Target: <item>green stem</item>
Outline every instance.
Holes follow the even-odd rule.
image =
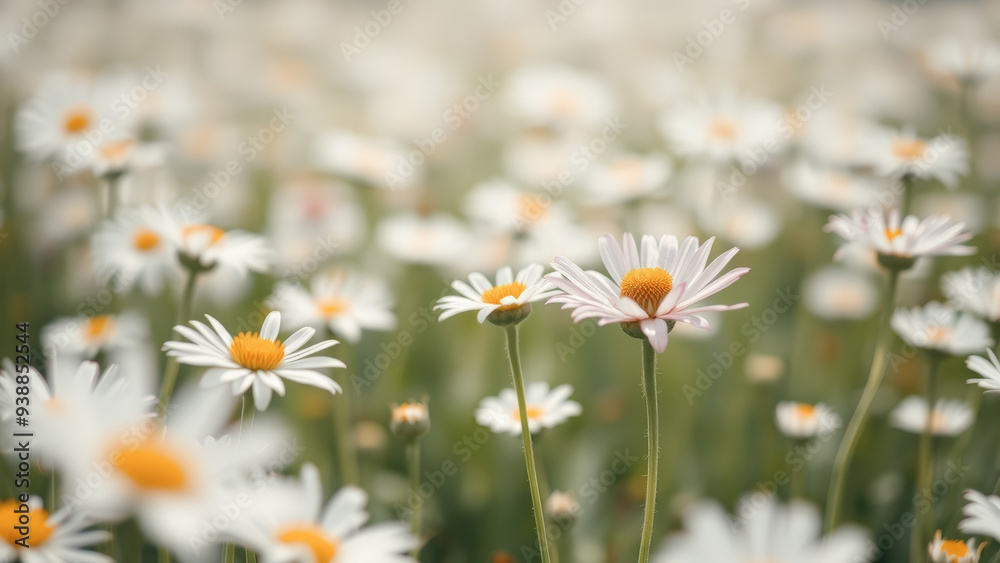
[[[350,404],[346,390],[341,396],[340,400],[342,404],[334,407],[334,417],[335,427],[338,439],[339,459],[341,471],[342,485],[357,485],[359,480],[357,461],[353,441],[353,435],[351,421]]]
[[[523,377],[519,352],[518,329],[516,324],[505,328],[508,354],[514,386],[517,394],[524,452],[538,540],[542,563],[550,563],[550,558],[542,502],[540,497],[537,474],[528,420]]]
[[[902,189],[900,205],[900,214],[904,217],[908,214],[911,207],[914,177],[910,174],[904,174],[901,179]]]
[[[804,491],[805,487],[805,476],[799,474],[805,471],[804,466],[797,470],[793,470],[790,475],[789,500],[797,498],[804,499],[805,497]],[[803,451],[808,444],[808,440],[802,439],[796,439],[794,442],[795,451]]]
[[[929,368],[926,375],[925,388],[925,399],[928,407],[926,424],[920,436],[917,471],[918,495],[922,495],[926,491],[930,491],[934,472],[932,421],[932,416],[934,408],[936,379],[942,357],[937,353],[931,351]],[[922,511],[915,507],[917,514],[917,522],[911,534],[911,554],[910,559],[912,563],[918,563],[925,560],[926,551],[924,547],[927,542],[929,527],[934,522],[930,510]]]
[[[159,414],[161,418],[165,416],[166,410],[175,385],[179,369],[179,363],[175,356],[170,356],[167,361],[160,393]],[[176,325],[182,324],[190,320],[198,273],[189,269],[187,273],[187,279],[180,306],[177,314]]]
[[[543,502],[547,502],[551,494],[551,489],[549,485],[545,468],[544,455],[540,454],[537,459],[537,473],[539,485],[539,495]],[[560,559],[559,554],[559,543],[555,536],[554,529],[558,524],[555,519],[550,518],[546,521],[547,531],[546,529],[547,536],[552,542],[550,553],[551,563],[559,563]],[[538,440],[540,441],[543,433],[539,433]]]
[[[105,177],[105,182],[107,189],[107,202],[105,218],[110,220],[113,219],[117,211],[119,205],[120,193],[120,174],[114,174]]]
[[[827,502],[826,519],[826,529],[828,533],[834,530],[839,520],[846,474],[855,449],[860,432],[867,418],[871,406],[885,372],[892,336],[890,325],[898,283],[899,270],[889,270],[886,295],[876,341],[876,345],[866,385],[859,403],[849,423],[835,459]]]
[[[416,494],[420,486],[420,447],[418,439],[413,439],[406,444],[406,454],[410,483],[411,494]],[[420,541],[421,527],[421,513],[420,504],[411,507],[412,511],[412,532],[415,538],[417,538],[417,543],[410,553],[410,557],[418,560],[421,547]]]
[[[236,549],[234,544],[230,543],[226,543],[224,546],[223,563],[235,563],[235,553]]]
[[[164,547],[158,547],[158,563],[171,563],[171,557],[169,551]]]
[[[646,400],[647,415],[648,461],[645,506],[643,529],[639,555],[639,563],[647,563],[650,554],[657,485],[659,448],[659,422],[656,381],[656,355],[648,339],[642,339],[643,390]]]

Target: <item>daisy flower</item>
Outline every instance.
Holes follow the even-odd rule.
[[[567,384],[560,385],[550,390],[546,382],[534,382],[526,386],[526,408],[529,430],[532,434],[539,434],[543,429],[552,428],[564,422],[571,417],[580,415],[583,410],[580,404],[567,398],[574,392],[572,386]],[[500,391],[498,397],[484,397],[475,413],[478,424],[488,427],[495,433],[508,433],[512,435],[519,435],[522,429],[516,391],[512,388],[507,388]]]
[[[368,138],[346,130],[330,130],[321,134],[316,142],[314,156],[316,164],[326,171],[382,189],[405,189],[417,185],[422,181],[423,173],[421,168],[411,168],[411,174],[403,174],[400,169],[406,165],[407,152],[404,147],[389,139]]]
[[[830,320],[856,320],[869,317],[875,310],[879,301],[878,288],[869,274],[851,269],[837,266],[827,266],[809,275],[804,282],[803,297],[806,307],[819,318]]]
[[[429,431],[430,425],[429,413],[426,404],[418,402],[404,402],[403,404],[392,406],[390,428],[394,436],[410,441],[421,437]]]
[[[972,234],[964,230],[964,223],[955,223],[948,216],[934,215],[922,220],[911,214],[902,219],[898,209],[885,210],[879,209],[869,209],[867,213],[856,209],[851,215],[841,214],[831,216],[823,231],[835,233],[847,242],[836,251],[835,259],[840,259],[853,245],[875,251],[883,265],[910,267],[916,258],[943,255],[956,256],[971,255],[976,252],[976,248],[960,244],[971,239]]]
[[[975,490],[967,490],[964,496],[968,502],[963,509],[964,518],[959,524],[959,529],[966,534],[986,535],[1000,541],[1000,497],[993,495],[987,496]]]
[[[658,124],[661,132],[678,154],[687,157],[704,157],[720,163],[745,157],[769,141],[776,142],[779,137],[776,125],[782,120],[781,108],[771,102],[738,96],[730,91],[711,98],[705,98],[694,104],[684,104],[670,110],[661,116]]]
[[[175,248],[184,267],[207,271],[219,267],[245,276],[248,271],[267,272],[270,268],[273,261],[273,251],[264,237],[239,230],[226,231],[213,225],[201,223],[181,223],[170,220],[167,236]]]
[[[966,382],[976,384],[987,393],[992,392],[1000,392],[1000,362],[992,349],[987,348],[988,360],[980,356],[971,355],[967,358],[966,363],[969,369],[981,375],[982,378],[974,379],[970,379]]]
[[[895,427],[914,434],[922,434],[929,424],[931,434],[938,436],[956,436],[962,433],[972,425],[974,418],[974,411],[970,406],[959,400],[942,398],[937,400],[933,410],[928,418],[927,400],[918,396],[912,396],[903,400],[890,414],[890,423]]]
[[[740,515],[739,519],[730,518],[721,506],[714,502],[699,502],[688,509],[684,517],[684,531],[669,536],[653,561],[657,563],[688,563],[694,561],[709,561],[713,563],[743,563],[749,561],[840,563],[848,561],[867,562],[868,541],[865,533],[860,529],[844,526],[825,537],[821,536],[821,518],[815,507],[805,502],[794,500],[782,507],[772,496],[756,494],[741,498],[736,513]]]
[[[956,189],[959,176],[967,174],[969,170],[969,154],[965,140],[953,135],[942,134],[927,140],[917,137],[911,127],[900,131],[888,127],[868,132],[869,145],[867,150],[876,173],[882,176],[897,178],[908,176],[924,179],[937,179],[949,189]]]
[[[123,291],[137,285],[147,294],[158,294],[166,280],[177,279],[179,268],[176,249],[167,239],[168,226],[160,213],[148,206],[140,209],[121,211],[113,220],[105,222],[93,237],[92,248],[94,267],[98,274],[106,278],[116,276]]]
[[[875,196],[878,192],[878,185],[872,180],[858,174],[854,174],[836,167],[828,167],[814,164],[804,159],[800,159],[795,163],[786,167],[781,176],[782,183],[789,192],[803,202],[818,207],[840,211],[849,211],[876,203]]]
[[[229,533],[241,544],[260,553],[265,561],[273,563],[404,563],[414,561],[404,554],[417,545],[417,540],[409,533],[405,524],[400,522],[385,522],[361,528],[370,519],[365,509],[367,494],[360,489],[349,485],[339,490],[325,506],[321,506],[323,495],[319,472],[313,464],[304,464],[298,479],[278,479],[270,483],[267,488],[248,510],[246,516],[235,521]]]
[[[987,324],[968,313],[960,313],[951,306],[937,302],[930,302],[922,307],[915,307],[911,309],[900,308],[895,311],[892,318],[892,327],[907,344],[919,348],[938,351],[953,355],[964,355],[993,346],[993,341]]]
[[[357,273],[335,270],[314,277],[308,290],[296,283],[283,282],[278,284],[269,302],[282,312],[287,323],[294,328],[309,326],[318,329],[327,327],[336,335],[356,344],[360,340],[363,329],[382,331],[392,330],[396,325],[396,318],[391,310],[394,300],[385,283],[377,278],[363,276]]]
[[[617,100],[608,85],[600,77],[568,67],[552,65],[532,65],[518,69],[507,78],[503,94],[505,106],[508,113],[528,126],[538,126],[570,129],[576,127],[591,128],[598,127],[607,119],[611,118],[617,110]]]
[[[776,407],[776,420],[779,431],[786,436],[799,439],[810,438],[821,435],[828,435],[841,426],[841,420],[838,415],[821,402],[814,405],[788,401],[782,401]]]
[[[101,315],[58,318],[42,328],[42,342],[47,356],[57,355],[75,361],[92,360],[101,352],[115,356],[135,351],[135,348],[146,345],[149,340],[149,331],[148,320],[138,312],[130,311],[115,315]]]
[[[395,258],[405,263],[445,266],[453,265],[461,261],[470,247],[470,234],[467,228],[452,216],[441,213],[422,215],[403,213],[382,219],[376,230],[376,239],[383,250]]]
[[[932,563],[978,563],[983,550],[986,546],[986,543],[981,543],[977,549],[975,540],[971,538],[964,543],[958,540],[944,539],[943,540],[941,530],[937,530],[933,541],[928,547],[929,554],[931,558]]]
[[[663,236],[658,243],[654,237],[645,234],[638,250],[631,233],[625,233],[620,246],[610,234],[599,239],[600,252],[611,279],[598,272],[587,272],[563,257],[558,257],[552,265],[556,272],[545,277],[563,292],[549,299],[549,303],[562,303],[564,309],[572,309],[573,321],[596,317],[600,325],[619,323],[633,336],[645,336],[656,351],[661,352],[666,348],[670,326],[676,322],[684,322],[703,329],[710,329],[709,323],[699,314],[714,311],[726,311],[744,308],[749,304],[697,306],[699,302],[729,286],[748,272],[749,268],[737,268],[718,276],[739,249],[733,247],[706,265],[715,238],[700,244],[696,237],[688,237],[681,244],[675,236]]]
[[[941,74],[952,76],[964,81],[973,82],[1000,75],[1000,45],[993,41],[980,40],[954,37],[942,37],[930,43],[926,48],[926,62],[931,69]]]
[[[105,542],[111,538],[110,534],[103,530],[85,530],[91,524],[85,514],[65,508],[50,514],[44,509],[40,498],[32,495],[27,504],[30,523],[29,547],[25,548],[15,543],[22,536],[14,529],[18,524],[18,510],[21,503],[15,500],[0,500],[0,563],[10,563],[16,561],[23,563],[113,563],[113,558],[83,548]]]
[[[612,158],[609,163],[598,162],[591,166],[582,186],[588,194],[588,202],[600,205],[614,205],[644,197],[650,196],[662,188],[673,173],[672,163],[664,156],[656,154],[642,155],[625,154]]]
[[[477,319],[481,324],[488,320],[492,323],[501,325],[514,324],[526,318],[531,311],[530,304],[550,297],[558,293],[552,289],[551,284],[542,278],[543,267],[537,264],[533,264],[517,272],[516,278],[511,268],[506,266],[498,269],[495,285],[482,273],[473,273],[469,275],[469,284],[457,279],[451,286],[462,295],[443,296],[433,308],[442,311],[438,320],[442,321],[460,313],[478,310]]]
[[[968,268],[955,272],[948,272],[943,275],[941,283],[943,293],[950,303],[961,310],[971,312],[993,323],[1000,321],[1000,275],[996,274],[987,268],[983,267],[978,269]]]
[[[343,391],[335,381],[315,370],[325,368],[345,368],[345,364],[340,360],[330,357],[311,355],[339,343],[335,340],[326,340],[305,348],[301,348],[317,332],[312,327],[302,327],[284,342],[278,339],[281,314],[275,310],[266,317],[259,333],[242,332],[234,337],[213,317],[206,315],[211,328],[198,321],[189,322],[195,329],[181,325],[173,329],[191,342],[169,341],[162,348],[183,364],[210,367],[201,378],[202,388],[230,384],[233,395],[238,396],[252,388],[256,408],[262,411],[267,408],[274,392],[284,397],[285,389],[284,379],[324,389],[334,394]]]

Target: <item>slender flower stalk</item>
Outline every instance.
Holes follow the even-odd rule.
[[[164,376],[160,392],[160,401],[158,413],[161,418],[165,415],[176,381],[179,369],[179,364],[177,356],[169,356],[164,371]],[[184,323],[191,315],[197,280],[200,272],[197,268],[187,267],[187,279],[178,310],[175,326]],[[176,331],[172,334],[176,336]]]
[[[931,483],[934,473],[933,440],[933,421],[936,381],[943,355],[934,351],[928,353],[930,362],[925,381],[925,400],[927,404],[927,413],[926,422],[920,436],[917,473],[918,494],[931,488]],[[924,560],[924,546],[928,543],[926,539],[932,523],[932,518],[929,510],[917,510],[917,524],[912,531],[911,540],[911,563],[917,563]]]
[[[550,558],[542,502],[539,490],[539,486],[528,420],[523,377],[519,351],[518,326],[516,324],[505,327],[508,354],[514,386],[517,394],[522,438],[537,533],[542,562],[550,563]]]
[[[420,447],[419,440],[429,431],[430,421],[427,406],[424,402],[407,402],[392,408],[390,428],[393,434],[405,442],[406,463],[410,481],[410,499],[414,498],[420,486]],[[410,558],[418,559],[421,546],[420,538],[421,528],[421,505],[410,501],[411,526],[412,535],[416,540],[410,552]]]
[[[830,487],[827,500],[826,521],[826,532],[833,532],[839,520],[847,469],[848,469],[861,431],[867,419],[871,405],[880,386],[886,367],[892,336],[890,326],[900,274],[900,269],[889,269],[886,294],[876,340],[876,346],[866,384],[857,408],[849,422],[835,459]]]
[[[410,481],[410,490],[415,491],[419,490],[420,484],[420,445],[418,440],[413,440],[406,445],[406,452],[407,464]],[[418,505],[413,508],[411,520],[411,529],[414,537],[419,538],[421,531],[421,513],[420,506]],[[410,553],[410,557],[414,559],[418,558],[420,548],[419,544],[414,546]]]
[[[648,460],[644,520],[639,557],[639,563],[648,563],[651,546],[658,473],[659,447],[659,421],[656,379],[656,354],[648,339],[644,339],[642,343],[643,391],[646,401],[647,417]]]
[[[351,422],[351,403],[348,393],[344,392],[339,399],[339,403],[333,406],[334,429],[337,437],[338,457],[341,475],[341,486],[360,484],[358,462],[353,437],[354,435]],[[343,357],[345,364],[350,364],[350,358]]]

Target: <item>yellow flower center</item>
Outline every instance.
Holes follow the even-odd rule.
[[[102,157],[113,163],[120,164],[128,154],[135,142],[130,139],[126,139],[105,144],[100,147],[99,151]]]
[[[182,236],[185,240],[191,237],[203,235],[209,237],[209,244],[215,244],[224,236],[225,231],[213,225],[201,224],[190,224],[182,227]]]
[[[925,332],[927,339],[927,344],[932,345],[941,345],[947,343],[951,338],[953,334],[953,328],[945,326],[934,325],[926,327]]]
[[[311,551],[316,563],[330,563],[337,554],[339,542],[331,537],[321,528],[314,524],[303,524],[286,527],[277,536],[278,541],[289,544],[303,544]]]
[[[535,405],[526,405],[526,416],[528,420],[538,420],[544,414],[544,410],[541,406]],[[514,408],[511,414],[512,419],[519,421],[520,419],[520,409]]]
[[[280,340],[267,340],[260,337],[258,333],[244,332],[234,337],[230,348],[231,356],[236,363],[248,369],[258,371],[265,371],[273,369],[281,363],[285,356],[284,347]]]
[[[79,133],[85,130],[90,126],[91,118],[91,114],[88,108],[80,107],[82,108],[76,108],[68,112],[64,117],[63,127],[66,132],[71,133]]]
[[[629,188],[633,187],[641,182],[643,175],[643,164],[639,159],[630,158],[616,161],[613,165],[613,173]]]
[[[123,444],[112,450],[109,456],[113,466],[124,475],[138,488],[148,491],[182,491],[188,484],[188,476],[181,461],[182,455],[163,441],[151,439],[143,442],[136,446],[127,446]]]
[[[404,403],[392,409],[391,417],[394,422],[400,422],[415,423],[427,416],[427,410],[425,405],[421,403]]]
[[[930,414],[928,424],[932,434],[937,434],[944,430],[947,419],[941,411],[934,409]]]
[[[98,315],[87,319],[84,324],[84,332],[87,339],[92,340],[99,340],[109,331],[113,324],[112,316],[104,315]]]
[[[795,409],[797,414],[800,418],[807,419],[813,419],[816,415],[816,410],[813,405],[798,403]]]
[[[133,232],[133,244],[136,249],[145,252],[155,249],[160,244],[160,236],[155,232],[149,229],[139,228]]]
[[[566,117],[574,115],[579,111],[580,105],[578,97],[575,93],[567,91],[559,91],[554,94],[551,99],[552,108],[558,115]]]
[[[664,298],[673,289],[673,278],[668,272],[658,267],[632,269],[624,275],[621,281],[621,297],[629,297],[638,304],[651,316],[655,315],[656,310]]]
[[[902,235],[902,229],[897,227],[898,228],[885,228],[885,234],[890,242],[894,240],[897,237]]]
[[[534,223],[541,219],[546,215],[548,208],[544,200],[538,196],[530,194],[519,194],[517,205],[520,219],[527,223]]]
[[[926,143],[918,139],[910,140],[897,140],[893,145],[892,150],[894,155],[902,160],[913,161],[923,158],[926,150]]]
[[[719,117],[712,120],[709,125],[709,135],[716,140],[731,141],[737,137],[738,130],[738,126],[732,119],[724,117]]]
[[[29,533],[26,543],[31,548],[37,548],[44,544],[55,530],[56,526],[49,526],[49,513],[41,508],[29,508],[27,513]],[[25,514],[14,512],[21,504],[13,500],[0,502],[0,538],[12,547],[18,547],[15,541],[23,537],[15,528],[15,526],[23,526],[19,518]]]
[[[941,545],[940,551],[947,555],[949,557],[949,561],[953,558],[960,558],[969,555],[969,550],[966,543],[956,540],[944,540]]]
[[[330,299],[317,300],[316,305],[322,315],[327,318],[334,316],[346,310],[348,305],[348,301],[337,298],[330,298]]]
[[[516,281],[511,283],[493,287],[483,292],[482,297],[483,303],[499,305],[501,306],[496,310],[503,311],[517,308],[521,306],[516,304],[502,305],[500,301],[506,297],[518,298],[526,288],[526,284]]]

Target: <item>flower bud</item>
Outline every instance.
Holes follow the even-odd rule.
[[[393,407],[391,418],[391,430],[394,435],[400,438],[408,441],[417,440],[428,432],[430,426],[430,422],[427,408],[424,403],[413,402],[411,403],[405,403]]]

